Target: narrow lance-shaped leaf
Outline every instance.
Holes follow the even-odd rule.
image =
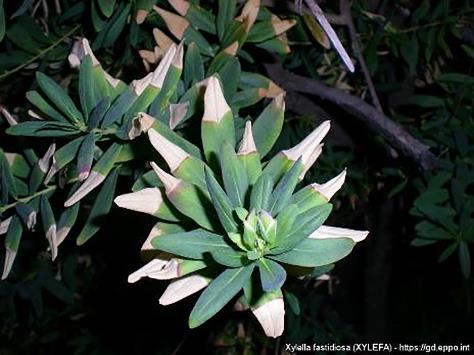
[[[236,4],[236,0],[218,0],[218,13],[216,21],[216,27],[218,36],[220,41],[222,41],[224,37],[229,24],[233,21],[235,14]]]
[[[49,146],[49,147],[42,158],[38,160],[33,168],[29,178],[29,193],[32,194],[36,192],[41,185],[45,181],[45,177],[52,165],[52,162],[55,151],[55,142]]]
[[[332,208],[332,205],[328,203],[308,210],[300,214],[296,217],[292,231],[284,238],[279,239],[280,243],[269,252],[272,254],[278,254],[286,251],[297,245],[323,224],[331,212]]]
[[[79,79],[79,93],[81,106],[84,117],[88,118],[92,110],[96,105],[101,96],[96,95],[95,88],[95,84],[93,74],[92,75],[93,67],[92,59],[90,56],[86,56],[82,61],[80,66]]]
[[[220,221],[224,229],[228,232],[237,232],[237,226],[234,219],[232,215],[232,207],[231,202],[228,197],[215,178],[212,172],[209,168],[205,169],[207,188],[212,199],[212,201]]]
[[[77,245],[82,245],[92,237],[99,230],[103,220],[111,208],[118,176],[118,167],[109,174],[97,196],[90,212],[87,220],[82,230],[79,234],[76,241]]]
[[[224,142],[223,146],[221,147],[222,151],[221,158],[221,168],[225,189],[234,208],[237,207],[243,207],[245,202],[246,193],[249,185],[247,175],[245,170],[237,156],[233,148],[228,142]]]
[[[5,240],[5,247],[6,251],[5,255],[3,272],[1,279],[3,280],[7,278],[10,272],[17,253],[18,251],[19,245],[23,231],[23,228],[20,220],[17,216],[13,216],[10,221],[8,227],[7,234]]]
[[[51,252],[53,262],[57,256],[58,246],[56,232],[56,222],[54,214],[51,206],[49,201],[47,197],[43,195],[40,200],[40,209],[42,220],[43,228],[46,238],[48,241]]]
[[[89,175],[93,162],[96,139],[95,133],[91,132],[85,137],[82,143],[78,153],[77,160],[77,166],[79,182],[85,180]]]
[[[95,165],[91,172],[89,176],[79,188],[72,196],[68,198],[64,205],[66,207],[71,206],[80,200],[84,197],[91,191],[101,184],[105,179],[114,166],[115,162],[121,151],[123,146],[123,144],[113,143],[101,157]]]
[[[250,209],[258,211],[261,210],[268,210],[271,196],[273,189],[273,181],[271,177],[267,174],[263,173],[257,180],[255,184],[252,189],[250,197]]]
[[[248,181],[251,186],[256,182],[262,171],[262,168],[260,160],[260,156],[257,150],[254,140],[252,132],[252,126],[250,121],[247,121],[246,123],[244,132],[237,156],[247,174]]]
[[[56,121],[64,123],[69,123],[67,119],[60,113],[55,109],[36,91],[29,91],[26,93],[26,97],[30,103],[37,107],[39,110],[50,118]]]
[[[208,196],[207,196],[195,186],[180,179],[178,179],[159,168],[153,161],[151,164],[153,169],[165,187],[167,197],[169,199],[176,209],[193,220],[198,224],[206,229],[213,230],[212,213],[213,209]]]
[[[80,207],[80,203],[77,203],[72,206],[66,209],[62,212],[58,222],[57,227],[56,238],[58,246],[63,242],[69,233],[76,221]]]
[[[188,232],[164,235],[154,238],[151,243],[156,249],[187,258],[196,259],[204,259],[204,254],[216,250],[222,250],[230,248],[230,247],[224,240],[223,236],[200,229],[196,229],[196,230]]]
[[[229,269],[221,273],[217,278],[213,280],[201,295],[191,313],[189,319],[189,324],[190,328],[194,328],[202,324],[212,317],[221,309],[239,292],[250,277],[254,268],[254,263],[247,266],[239,268]]]
[[[348,255],[352,250],[355,244],[352,240],[347,238],[329,239],[313,239],[307,238],[290,250],[282,254],[269,256],[271,258],[277,261],[292,265],[307,267],[313,267],[325,265],[338,261]]]
[[[51,166],[44,180],[45,184],[48,184],[49,182],[56,173],[63,168],[72,161],[75,157],[85,137],[79,137],[69,142],[56,151],[53,156]]]
[[[273,215],[277,215],[288,203],[298,182],[298,178],[300,174],[303,169],[303,165],[300,157],[293,165],[289,171],[284,175],[276,186],[272,194],[269,212]]]
[[[17,194],[16,190],[13,176],[9,165],[6,157],[4,152],[0,147],[0,173],[1,181],[0,183],[2,194],[1,198],[3,203],[7,204],[8,200],[8,195],[10,195],[14,198],[16,198]]]
[[[201,55],[200,54],[196,44],[193,41],[188,47],[186,52],[184,70],[184,78],[185,86],[188,87],[204,79],[204,68]]]
[[[37,213],[39,208],[38,204],[38,200],[37,198],[27,203],[18,203],[15,207],[17,213],[20,217],[24,224],[27,226],[28,230],[33,230],[36,224],[37,217]]]
[[[180,147],[167,139],[153,128],[147,131],[150,141],[154,147],[167,163],[173,175],[186,181],[195,184],[205,191],[207,188],[204,175],[204,162],[196,158],[185,151]]]
[[[79,125],[83,125],[84,119],[81,113],[77,108],[74,103],[71,99],[61,87],[53,80],[41,72],[37,72],[36,77],[38,84],[42,90],[51,101],[55,103],[59,110],[65,114],[68,118],[72,122]]]
[[[275,291],[280,289],[286,279],[286,272],[282,266],[275,262],[269,259],[261,258],[258,262],[259,272],[260,270],[260,276],[262,287],[264,291],[269,292]]]
[[[252,129],[257,149],[262,159],[270,151],[280,134],[283,126],[285,107],[284,98],[283,94],[280,94],[268,105],[255,121]]]
[[[204,152],[207,160],[211,165],[215,165],[222,149],[222,145],[226,140],[233,148],[235,145],[235,132],[233,114],[225,99],[218,79],[213,75],[208,81],[204,97],[204,113],[201,125],[201,136]]]
[[[275,16],[269,21],[262,21],[254,25],[251,30],[247,38],[247,42],[262,42],[269,39],[279,35],[285,32],[296,24],[296,20],[281,20]]]

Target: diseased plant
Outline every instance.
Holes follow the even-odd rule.
[[[201,124],[202,151],[197,154],[182,143],[174,143],[153,128],[147,130],[151,143],[168,165],[170,174],[152,162],[152,167],[161,184],[117,197],[114,202],[121,207],[151,214],[160,219],[150,233],[142,248],[147,254],[152,253],[152,261],[129,276],[129,282],[135,282],[143,277],[159,279],[174,279],[160,298],[160,304],[168,305],[205,288],[190,315],[189,324],[191,328],[199,326],[214,315],[242,290],[241,303],[252,310],[268,336],[277,337],[284,331],[284,304],[281,290],[288,274],[299,275],[310,274],[313,268],[334,263],[349,254],[356,242],[364,239],[369,232],[351,230],[322,225],[333,208],[329,201],[344,182],[346,171],[324,184],[311,184],[294,193],[296,186],[321,153],[321,142],[330,127],[329,121],[324,122],[295,147],[282,151],[267,161],[262,162],[280,134],[284,113],[283,93],[274,99],[253,123],[247,120],[242,137],[236,139],[233,113],[226,101],[218,77],[213,76],[208,79],[204,99],[204,112]],[[153,256],[155,249],[162,252]],[[240,148],[235,150],[238,139]],[[141,118],[149,118],[144,112]]]

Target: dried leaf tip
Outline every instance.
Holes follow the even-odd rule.
[[[163,170],[159,168],[157,164],[153,162],[150,163],[150,164],[158,177],[161,181],[165,187],[166,191],[167,194],[173,192],[174,189],[178,187],[182,180],[178,179],[171,175],[167,173]]]
[[[174,278],[179,277],[179,264],[176,259],[166,260],[168,259],[155,258],[147,264],[138,270],[129,275],[128,280],[129,283],[134,283],[140,280],[141,278],[146,277],[162,280],[170,279]]]
[[[157,188],[146,188],[139,191],[118,196],[115,198],[114,203],[118,206],[126,209],[149,214],[154,215],[161,205],[163,201],[163,197],[161,191]]]
[[[283,90],[281,93],[274,98],[274,102],[275,106],[278,110],[283,111],[285,110],[285,103],[284,99],[285,93]]]
[[[169,48],[157,67],[152,74],[152,77],[150,82],[153,86],[157,88],[161,88],[165,79],[167,73],[171,65],[174,61],[175,55],[177,51],[176,45],[172,44]]]
[[[52,260],[53,262],[56,258],[58,254],[58,245],[56,231],[56,225],[54,224],[49,227],[49,228],[46,234],[46,239],[48,240],[49,246],[51,253]]]
[[[239,155],[246,155],[252,153],[257,152],[256,144],[255,144],[252,130],[252,126],[251,121],[247,121],[245,125],[245,128],[241,143],[238,152]]]
[[[296,24],[296,20],[281,20],[277,18],[272,18],[271,23],[272,23],[272,27],[276,36],[280,35],[288,30]]]
[[[0,111],[5,118],[11,127],[19,123],[18,122],[17,120],[4,106],[0,105]]]
[[[184,0],[168,0],[168,1],[173,8],[182,16],[186,16],[190,6],[189,2]]]
[[[149,73],[149,74],[144,77],[144,78],[137,80],[135,80],[132,82],[133,90],[136,96],[140,96],[148,86],[150,83],[153,77],[153,73]]]
[[[255,22],[256,21],[260,6],[260,0],[248,0],[245,4],[240,15],[236,18],[237,21],[242,22],[246,22],[246,32],[248,32]]]
[[[308,237],[310,238],[316,239],[320,239],[343,238],[348,238],[352,240],[357,243],[363,241],[368,235],[370,231],[363,231],[344,228],[334,227],[322,225]]]
[[[347,170],[348,169],[344,169],[342,172],[335,177],[323,184],[319,184],[315,183],[311,185],[314,189],[325,197],[326,197],[328,201],[332,198],[337,191],[341,188],[345,181]]]
[[[50,168],[52,162],[52,158],[55,152],[56,147],[54,142],[48,148],[45,154],[44,155],[38,162],[39,169],[45,174],[47,173]]]
[[[311,154],[303,154],[302,159],[303,166],[303,170],[299,177],[300,180],[302,180],[308,171],[319,157],[321,155],[324,144],[319,144],[313,151]]]
[[[177,280],[172,281],[168,286],[160,298],[158,302],[162,305],[169,305],[179,301],[205,288],[209,284],[210,280],[207,278],[200,275],[190,275]]]
[[[180,16],[165,10],[155,5],[154,10],[161,16],[170,32],[178,39],[180,40],[184,37],[184,33],[190,24],[186,19]]]
[[[271,300],[256,308],[251,310],[253,314],[254,314],[264,330],[264,331],[267,336],[275,338],[281,336],[284,330],[284,318],[285,312],[283,299],[280,297]]]
[[[69,207],[75,204],[101,183],[106,177],[100,173],[96,171],[91,171],[88,177],[82,185],[75,192],[64,204],[65,207]]]
[[[235,56],[239,48],[239,43],[236,41],[234,42],[222,51],[230,55]]]
[[[68,58],[69,63],[72,68],[78,68],[84,58],[88,55],[91,57],[93,66],[95,67],[100,65],[100,63],[95,56],[90,46],[89,41],[85,38],[78,38],[74,43]]]
[[[8,229],[9,226],[12,220],[12,217],[10,217],[0,222],[0,235],[7,233]]]
[[[309,161],[309,157],[314,151],[324,138],[328,132],[330,128],[330,121],[328,120],[322,123],[311,133],[302,141],[291,149],[285,150],[282,152],[290,159],[295,161],[302,157],[303,162]]]
[[[149,13],[149,11],[148,10],[140,9],[138,9],[135,18],[135,20],[138,25],[142,24],[145,20]]]
[[[149,139],[153,146],[157,151],[163,158],[169,166],[171,172],[174,172],[182,163],[186,159],[190,156],[190,155],[178,146],[168,140],[154,129],[152,127],[148,132]]]
[[[7,247],[6,249],[4,261],[4,266],[2,275],[1,280],[5,280],[8,276],[10,272],[17,253],[17,252],[12,250]]]
[[[163,32],[159,29],[158,28],[154,28],[153,30],[153,34],[155,41],[161,50],[166,51],[173,45],[175,44],[172,39],[171,39]]]
[[[217,123],[221,121],[226,113],[230,112],[231,110],[225,99],[223,92],[218,79],[214,76],[211,76],[208,81],[204,97],[204,110],[203,121],[211,122],[215,122]]]

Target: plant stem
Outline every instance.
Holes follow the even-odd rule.
[[[69,31],[55,42],[46,48],[40,51],[38,54],[31,58],[27,61],[8,71],[7,71],[0,75],[0,80],[1,80],[12,74],[17,72],[34,62],[45,54],[53,49],[78,29],[82,26],[80,25],[76,25]]]
[[[16,201],[10,204],[4,206],[0,206],[0,213],[2,213],[6,211],[11,208],[15,207],[17,204],[22,203],[27,203],[33,199],[40,196],[48,193],[57,189],[57,185],[51,185],[53,186],[49,186],[42,190],[37,192],[32,195],[25,197],[17,199]]]

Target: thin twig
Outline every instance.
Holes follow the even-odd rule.
[[[12,69],[1,74],[0,76],[0,80],[1,80],[16,72],[20,71],[20,70],[34,62],[53,49],[62,42],[68,37],[81,27],[81,25],[77,25],[73,27],[73,28],[60,38],[49,46],[38,53],[38,54],[31,58],[27,61]]]
[[[346,25],[348,29],[350,35],[352,46],[353,51],[359,63],[366,81],[374,106],[381,112],[384,112],[381,105],[372,80],[371,76],[364,58],[361,46],[351,13],[351,8],[349,0],[340,0],[340,11]]]
[[[357,117],[367,123],[372,130],[386,139],[388,143],[419,165],[423,170],[430,170],[434,168],[438,165],[438,160],[434,154],[429,151],[429,147],[416,139],[397,123],[393,121],[378,110],[358,97],[347,93],[342,90],[328,86],[316,80],[291,73],[283,69],[281,64],[270,64],[265,66],[269,74],[270,78],[289,92],[297,92],[315,95],[325,100],[333,102],[348,113]]]

